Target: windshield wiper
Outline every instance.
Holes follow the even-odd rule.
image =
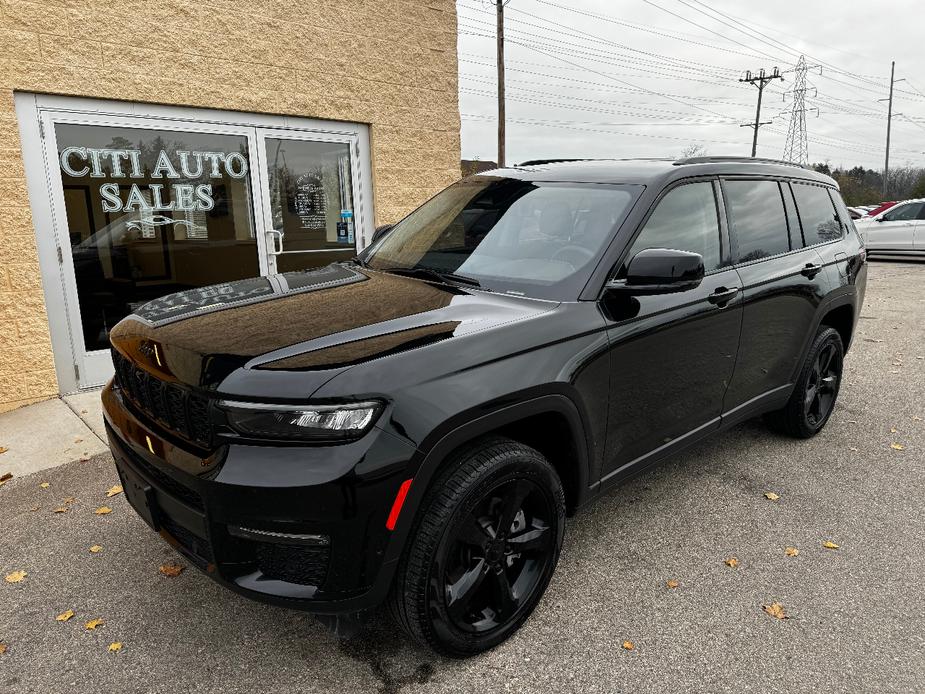
[[[458,275],[451,272],[446,272],[423,266],[417,266],[413,267],[401,267],[387,268],[382,271],[389,273],[413,277],[417,277],[433,279],[444,282],[448,282],[467,285],[477,287],[481,287],[480,282],[474,278],[462,275]]]

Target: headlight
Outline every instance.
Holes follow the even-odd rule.
[[[328,405],[273,405],[223,401],[219,405],[227,414],[229,424],[242,435],[264,438],[288,439],[329,440],[339,441],[359,438],[370,428],[383,408],[382,403],[374,401]]]

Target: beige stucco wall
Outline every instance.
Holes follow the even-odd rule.
[[[48,93],[311,117],[370,123],[376,223],[392,221],[459,176],[460,159],[455,6],[453,0],[191,0],[0,0],[0,321],[0,411],[58,394],[35,244],[35,234],[49,231],[33,229],[13,101],[13,91]]]

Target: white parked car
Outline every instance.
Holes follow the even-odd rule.
[[[863,239],[868,252],[886,252],[898,254],[925,254],[925,198],[900,202],[873,217],[865,217],[855,220],[855,224]]]

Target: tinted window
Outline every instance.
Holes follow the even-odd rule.
[[[790,249],[785,211],[778,183],[773,181],[725,181],[724,186],[732,229],[738,243],[737,262],[745,262],[786,252]]]
[[[897,205],[887,211],[881,218],[885,221],[904,221],[917,219],[925,206],[923,203],[908,203],[910,204]]]
[[[628,258],[647,248],[668,248],[698,253],[703,256],[705,271],[716,270],[720,265],[720,235],[718,217],[712,182],[699,182],[680,186],[667,193],[658,204],[631,248]]]
[[[390,233],[373,245],[366,259],[370,267],[379,271],[422,269],[453,273],[475,279],[486,289],[517,293],[540,298],[573,299],[585,284],[602,252],[639,188],[635,186],[619,186],[573,183],[549,183],[483,176],[478,176],[450,186],[399,222]]]
[[[795,183],[792,186],[801,222],[805,244],[809,246],[838,239],[842,236],[842,228],[836,211],[825,187]]]

